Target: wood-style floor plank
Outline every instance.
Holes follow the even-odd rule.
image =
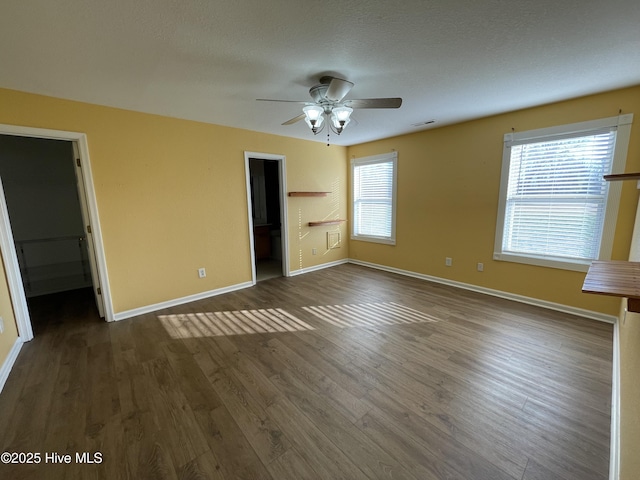
[[[0,465],[0,478],[229,480],[234,479],[314,479],[606,480],[608,475],[611,395],[612,325],[354,265],[343,265],[295,277],[270,279],[252,287],[107,325],[96,316],[91,290],[59,294],[30,300],[36,338],[24,346],[0,397],[0,450],[5,451],[74,453],[101,452],[103,463],[58,465]]]

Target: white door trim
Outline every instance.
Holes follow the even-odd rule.
[[[83,173],[83,169],[88,167],[83,165],[80,153],[80,147],[77,141],[73,141],[73,151],[74,171],[77,183],[78,195],[79,202],[84,229],[87,241],[87,251],[92,281],[92,286],[100,318],[105,318],[105,310],[104,303],[101,292],[102,288],[101,280],[99,275],[100,269],[97,264],[95,249],[95,243],[93,237],[93,228],[87,228],[93,223],[89,214],[89,210],[87,198],[87,190]]]
[[[18,330],[18,335],[22,341],[28,341],[33,339],[33,332],[27,305],[26,298],[16,251],[13,235],[10,224],[6,201],[1,179],[0,180],[0,247],[3,261],[15,318]]]
[[[287,194],[286,177],[286,157],[282,155],[244,151],[247,203],[251,261],[252,271],[252,285],[256,284],[255,252],[254,247],[254,229],[252,211],[250,173],[250,166],[249,162],[250,158],[278,161],[279,169],[279,191],[281,215],[281,240],[283,268],[283,275],[288,277],[290,274],[288,226]]]
[[[98,272],[106,321],[113,321],[114,317],[112,301],[110,291],[100,223],[89,154],[87,136],[83,133],[12,125],[0,124],[0,134],[61,140],[66,140],[76,142],[82,166],[82,183],[85,191],[90,222],[92,229],[92,237]],[[25,341],[34,338],[25,299],[22,306],[19,293],[12,292],[12,298],[16,315],[20,335]],[[7,277],[12,276],[19,280],[19,289],[24,297],[20,271],[14,246],[9,253],[4,250],[10,246],[2,243],[3,255]],[[8,218],[0,207],[1,216],[0,221],[0,238],[11,232]],[[11,236],[11,245],[13,245],[13,237]]]

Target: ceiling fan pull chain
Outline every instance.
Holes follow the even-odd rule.
[[[327,132],[327,147],[331,146],[330,145],[330,129],[328,129]]]

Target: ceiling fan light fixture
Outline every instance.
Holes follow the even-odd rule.
[[[339,135],[350,122],[353,109],[392,109],[399,108],[402,103],[402,98],[373,98],[344,100],[345,96],[349,93],[354,84],[346,80],[326,75],[320,78],[320,83],[311,87],[308,92],[314,102],[290,100],[257,99],[261,101],[266,101],[296,103],[305,105],[302,109],[303,113],[286,121],[281,125],[291,125],[303,119],[315,136],[322,131],[327,124],[327,136],[332,131]]]
[[[335,129],[336,133],[340,134],[350,121],[350,116],[354,109],[344,106],[339,106],[332,109],[331,116],[331,120]]]
[[[324,119],[323,115],[325,110],[321,107],[316,105],[309,105],[302,108],[305,115],[305,121],[314,134],[317,134],[321,129]]]

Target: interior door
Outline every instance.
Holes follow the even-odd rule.
[[[73,144],[74,160],[78,194],[82,216],[85,228],[86,243],[88,252],[88,259],[90,267],[93,287],[96,304],[101,318],[105,316],[104,300],[101,287],[98,266],[95,253],[95,249],[94,238],[92,233],[91,222],[86,194],[81,162],[77,144],[74,140]]]

